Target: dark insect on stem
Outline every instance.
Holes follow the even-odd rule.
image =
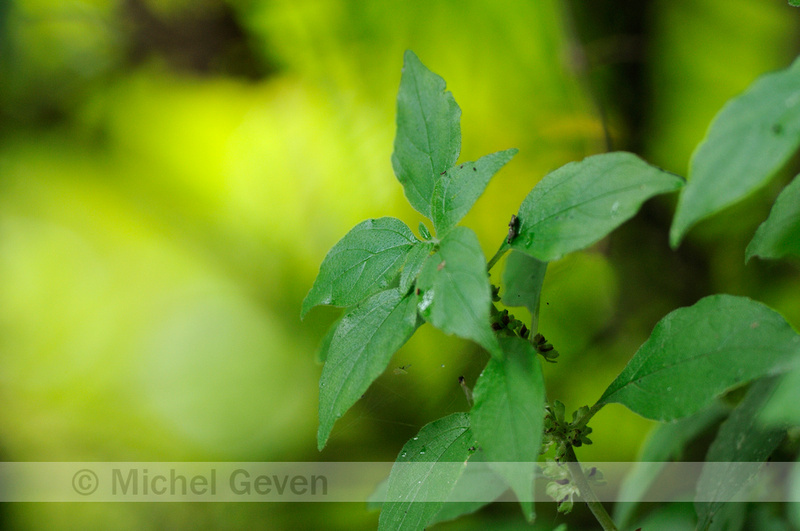
[[[440,175],[444,175],[446,174],[446,170],[442,172],[441,171]]]
[[[519,227],[519,221],[516,215],[512,215],[511,219],[508,225],[509,229],[508,233],[507,242],[509,245],[517,235],[518,225]]]
[[[473,171],[477,172],[477,168],[475,167],[471,168],[473,169]]]

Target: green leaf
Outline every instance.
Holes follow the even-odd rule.
[[[530,311],[534,322],[531,328],[533,334],[537,329],[536,323],[539,311],[539,304],[543,282],[548,264],[522,252],[512,251],[506,261],[505,269],[502,276],[504,289],[502,300],[503,304],[510,307],[524,306]]]
[[[535,515],[533,504],[533,483],[542,437],[545,400],[543,376],[535,350],[529,342],[517,337],[500,338],[500,343],[505,355],[503,360],[491,359],[479,378],[473,391],[474,403],[471,415],[473,429],[480,446],[494,469],[504,477],[517,495],[526,518],[532,522]]]
[[[800,0],[788,0],[789,5],[796,7],[800,7]]]
[[[315,354],[315,362],[322,364],[327,360],[328,352],[332,340],[341,321],[341,317],[331,325],[325,335],[322,339]]]
[[[414,296],[405,296],[398,288],[376,294],[346,313],[342,318],[331,340],[326,361],[320,378],[318,448],[322,449],[325,445],[335,422],[358,400],[376,378],[384,371],[392,356],[413,334],[418,325]]]
[[[350,306],[359,302],[367,297],[384,289],[394,280],[402,267],[407,254],[414,244],[418,241],[409,228],[400,220],[390,217],[362,221],[349,231],[328,253],[322,263],[314,284],[302,304],[301,318],[313,307],[321,305]]]
[[[553,261],[568,253],[586,248],[604,237],[636,213],[644,201],[656,195],[679,189],[684,182],[681,178],[650,165],[631,153],[615,152],[591,156],[579,162],[572,162],[548,174],[535,186],[522,203],[518,215],[520,225],[516,237],[511,243],[512,248],[525,252],[542,261]]]
[[[431,233],[430,232],[427,226],[422,222],[420,222],[418,226],[418,229],[420,234],[423,239],[427,241],[432,239]]]
[[[716,514],[731,500],[753,480],[758,471],[757,467],[740,465],[743,463],[761,463],[768,458],[784,438],[785,430],[775,429],[761,429],[756,424],[756,419],[761,409],[772,394],[776,383],[775,378],[766,378],[753,383],[742,401],[721,426],[706,455],[706,461],[698,481],[695,503],[698,516],[698,529],[708,529]]]
[[[438,179],[434,187],[431,209],[432,218],[437,235],[441,238],[454,227],[469,211],[477,200],[481,196],[493,175],[499,171],[519,150],[510,149],[484,156],[474,162],[466,162],[448,169]]]
[[[790,476],[788,480],[788,498],[794,500],[800,500],[800,455],[790,470]],[[797,529],[800,528],[800,503],[790,503],[787,509],[790,522],[794,525],[793,529]]]
[[[485,453],[478,449],[469,459],[466,467],[457,481],[450,495],[449,500],[456,500],[446,502],[429,522],[428,525],[455,519],[466,514],[470,514],[491,503],[505,493],[508,489],[507,483],[485,463]]]
[[[759,417],[760,422],[766,427],[781,426],[800,425],[800,410],[797,406],[800,402],[800,368],[796,368],[780,376],[775,391],[770,399],[764,406]]]
[[[392,163],[395,174],[404,187],[406,196],[413,207],[427,217],[431,218],[431,200],[435,184],[441,173],[454,165],[460,152],[461,140],[460,121],[461,111],[450,92],[445,92],[445,81],[424,66],[413,52],[407,50],[404,57],[404,64],[397,101],[397,126]]]
[[[754,237],[746,249],[746,260],[748,261],[754,256],[771,259],[781,258],[790,254],[800,257],[800,175],[779,194],[767,220],[759,226]]]
[[[401,291],[407,291],[416,280],[422,268],[425,261],[431,253],[434,247],[433,242],[419,242],[413,246],[406,257],[401,274],[399,287]]]
[[[417,281],[421,299],[418,308],[422,316],[429,322],[446,333],[473,340],[495,356],[501,357],[502,353],[490,325],[491,288],[486,269],[486,262],[476,235],[467,227],[457,227],[446,236],[440,243],[438,252],[428,257]]]
[[[707,408],[694,415],[675,421],[658,425],[650,433],[633,469],[624,479],[618,497],[625,501],[614,504],[614,520],[620,528],[628,528],[640,500],[657,479],[667,462],[680,460],[686,445],[715,423],[722,419],[729,410],[717,401]]]
[[[699,145],[692,157],[688,183],[681,193],[670,233],[671,246],[676,247],[690,228],[699,221],[739,201],[766,183],[796,151],[800,142],[800,60],[796,60],[788,69],[762,76],[742,94],[726,103],[714,119],[705,138]]]
[[[452,491],[470,456],[470,449],[475,443],[470,427],[470,419],[466,413],[456,413],[430,423],[423,427],[418,434],[405,444],[392,468],[389,479],[387,497],[380,514],[379,529],[423,529],[436,514]]]
[[[640,348],[622,372],[607,389],[598,403],[603,404],[618,402],[647,418],[659,420],[670,420],[684,417],[702,409],[715,397],[736,385],[770,374],[777,374],[797,364],[800,353],[800,337],[780,315],[766,306],[747,298],[728,295],[714,295],[701,300],[693,306],[675,310],[662,319],[655,327],[650,337]]]

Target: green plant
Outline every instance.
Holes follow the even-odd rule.
[[[664,422],[643,451],[645,461],[668,461],[696,433],[725,418],[706,456],[706,461],[764,461],[786,434],[786,425],[800,423],[792,405],[800,396],[800,336],[775,310],[748,298],[723,294],[709,296],[666,315],[594,405],[581,407],[568,418],[562,402],[546,403],[541,361],[555,362],[559,354],[538,330],[539,297],[548,262],[595,244],[636,213],[644,201],[656,195],[681,191],[669,238],[675,248],[691,226],[751,194],[773,176],[800,147],[800,59],[785,71],[764,76],[720,111],[692,158],[688,181],[653,166],[628,152],[598,154],[566,165],[545,176],[524,199],[495,255],[487,262],[473,231],[457,224],[478,199],[492,176],[516,155],[514,148],[460,164],[460,110],[441,77],[431,73],[411,51],[406,52],[397,105],[397,134],[391,163],[411,205],[432,221],[436,237],[421,223],[419,240],[403,222],[392,217],[362,221],[330,250],[302,307],[302,316],[319,304],[348,307],[322,343],[318,446],[324,448],[333,426],[387,367],[392,356],[424,322],[481,345],[491,356],[474,387],[472,410],[432,421],[402,448],[388,481],[379,528],[416,529],[475,510],[492,500],[444,503],[456,488],[488,491],[512,488],[528,521],[534,520],[534,481],[540,455],[551,449],[555,464],[545,465],[544,475],[552,479],[547,490],[568,513],[575,494],[581,494],[604,529],[617,528],[589,484],[599,475],[582,471],[573,448],[591,443],[589,421],[605,404],[620,403],[644,417]],[[800,255],[800,177],[780,194],[772,211],[747,248],[746,259]],[[704,530],[727,515],[731,493],[724,492],[713,502],[697,504],[698,527]],[[657,477],[658,465],[636,470],[623,487],[629,494],[646,488]],[[467,462],[486,462],[499,483],[463,474]],[[509,251],[500,289],[492,285],[488,271]],[[533,322],[524,324],[497,305],[529,308]],[[616,517],[623,527],[629,524],[634,504],[618,504]],[[722,482],[719,469],[708,470],[700,480],[710,485]],[[404,467],[405,463],[455,463],[446,467]],[[743,390],[739,398],[729,394],[726,407],[718,399],[736,387]]]

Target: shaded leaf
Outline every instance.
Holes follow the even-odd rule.
[[[486,262],[476,235],[467,227],[457,227],[446,236],[440,243],[438,252],[427,259],[417,281],[421,299],[418,308],[425,320],[447,333],[472,340],[482,346],[494,356],[503,356],[490,325],[491,288],[486,269]]]
[[[539,260],[525,253],[513,250],[506,260],[505,269],[502,276],[504,289],[502,296],[502,302],[507,306],[513,307],[524,306],[530,311],[533,318],[532,332],[536,332],[537,328],[536,323],[539,311],[539,304],[542,287],[548,263]]]
[[[790,500],[800,500],[800,461],[796,461],[791,469],[788,484],[788,495]],[[790,503],[787,509],[789,519],[795,527],[794,529],[800,528],[800,503]]]
[[[452,491],[470,456],[470,449],[475,443],[470,427],[470,417],[465,413],[456,413],[430,423],[423,427],[416,436],[405,444],[392,468],[387,489],[387,501],[383,504],[379,521],[379,529],[423,529],[439,510]]]
[[[624,152],[615,152],[588,157],[582,161],[569,163],[545,176],[527,196],[520,207],[518,215],[520,225],[516,237],[511,243],[512,248],[525,252],[544,262],[555,260],[568,253],[585,248],[597,242],[635,214],[643,202],[656,195],[677,190],[683,185],[683,179],[648,164],[635,155]]]
[[[391,217],[363,221],[349,231],[327,254],[320,267],[320,271],[311,289],[302,304],[301,317],[316,305],[352,306],[371,295],[386,288],[396,277],[402,267],[407,254],[418,240],[402,221]]]
[[[742,199],[766,183],[796,151],[800,145],[800,59],[787,69],[760,77],[744,93],[728,101],[712,122],[706,137],[699,145],[692,157],[688,182],[680,196],[670,233],[670,242],[673,247],[678,245],[690,227],[702,219],[718,212]]]
[[[331,340],[326,361],[320,378],[318,448],[323,449],[335,422],[358,400],[376,378],[384,371],[392,356],[413,334],[418,325],[416,310],[416,297],[406,296],[397,288],[376,294],[346,313],[342,318]]]
[[[759,419],[762,426],[769,427],[795,425],[800,425],[800,390],[800,368],[796,368],[780,376],[775,390],[770,400],[766,402],[759,415]]]
[[[766,378],[753,383],[744,398],[722,424],[716,437],[709,448],[701,475],[698,481],[695,505],[698,516],[698,529],[708,529],[718,512],[754,479],[760,467],[740,465],[744,463],[761,463],[768,458],[784,438],[785,430],[777,429],[763,429],[757,426],[756,419],[762,407],[774,391],[776,378]]]
[[[770,259],[775,259],[790,255],[800,256],[800,176],[797,176],[778,196],[766,221],[761,224],[746,250],[746,261],[755,256]]]
[[[598,403],[619,402],[647,419],[670,420],[684,417],[702,409],[715,397],[734,386],[770,374],[777,374],[797,364],[800,353],[800,337],[779,314],[762,304],[747,298],[728,295],[714,295],[701,300],[693,306],[676,310],[664,317],[655,327],[650,337],[640,348],[625,368],[604,393]]]
[[[641,499],[657,479],[667,462],[680,460],[682,454],[686,445],[727,414],[728,409],[717,401],[707,408],[691,416],[656,426],[649,435],[632,470],[625,478],[620,488],[619,499],[625,501],[614,504],[614,519],[620,528],[628,528],[638,504],[637,499]]]
[[[543,376],[535,350],[529,342],[517,337],[500,338],[500,343],[505,355],[503,360],[491,359],[479,378],[473,393],[475,404],[471,413],[473,429],[481,447],[492,467],[503,476],[517,495],[526,518],[532,521],[535,514],[533,504],[533,482],[542,439],[545,400]]]
[[[469,211],[485,189],[493,175],[517,153],[518,149],[511,149],[484,156],[474,162],[466,162],[448,169],[444,174],[440,175],[434,187],[431,209],[432,218],[437,234],[440,238],[456,226],[459,222]]]
[[[460,120],[461,112],[450,91],[445,92],[446,83],[443,79],[426,68],[412,51],[408,50],[404,56],[404,62],[397,102],[397,129],[392,157],[392,165],[396,176],[404,187],[406,196],[413,207],[427,217],[431,218],[431,201],[434,187],[441,173],[454,165],[460,152],[461,141]]]

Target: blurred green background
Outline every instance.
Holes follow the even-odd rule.
[[[504,237],[508,219],[534,184],[551,169],[609,148],[633,150],[653,163],[685,176],[691,152],[720,106],[764,72],[786,67],[800,50],[800,12],[782,0],[458,1],[363,2],[339,0],[6,0],[0,3],[0,461],[393,461],[404,441],[430,420],[467,407],[457,376],[473,384],[488,357],[473,345],[424,326],[391,362],[408,373],[387,372],[337,425],[324,452],[316,451],[317,343],[340,311],[322,307],[300,322],[299,307],[328,249],[356,223],[369,217],[396,216],[414,228],[422,218],[407,203],[390,167],[396,96],[404,49],[413,49],[427,66],[444,77],[462,109],[463,161],[515,146],[521,152],[494,180],[464,223],[476,231],[488,256]],[[795,263],[743,262],[744,248],[781,188],[798,169],[796,161],[775,182],[744,203],[698,226],[677,252],[666,245],[675,198],[651,200],[637,217],[594,248],[551,265],[546,282],[540,328],[563,356],[545,369],[549,397],[562,399],[570,410],[595,401],[665,313],[716,291],[750,296],[770,304],[800,328],[800,284]],[[20,504],[0,506],[0,526],[16,529],[173,529],[177,528],[354,529],[375,527],[378,517],[359,504]],[[579,449],[583,460],[632,460],[651,424],[613,404],[596,416],[592,446]],[[509,503],[442,529],[522,526],[521,512]],[[540,525],[549,530],[564,518],[542,515]],[[578,507],[573,522],[587,517]]]

